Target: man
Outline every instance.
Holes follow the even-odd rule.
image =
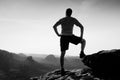
[[[61,19],[53,26],[54,30],[57,35],[57,36],[61,37],[60,40],[61,54],[60,58],[61,70],[61,74],[64,75],[64,55],[65,57],[66,49],[67,51],[69,47],[69,43],[72,43],[76,45],[79,43],[81,43],[81,47],[80,58],[83,58],[85,56],[84,51],[85,46],[86,42],[84,38],[83,40],[83,33],[84,29],[81,23],[76,19],[72,17],[71,18],[72,13],[72,9],[68,8],[66,11],[66,17],[65,17]],[[81,33],[80,37],[75,36],[73,33],[73,29],[74,25],[75,25],[81,28]],[[60,35],[57,29],[57,25],[58,26],[61,25],[61,29],[62,31]]]

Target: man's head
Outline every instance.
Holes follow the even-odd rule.
[[[69,17],[70,17],[72,13],[72,9],[70,8],[69,7],[66,11],[66,16]]]

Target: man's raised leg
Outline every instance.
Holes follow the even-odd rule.
[[[86,40],[84,39],[82,39],[81,46],[80,58],[86,57],[85,56],[84,50],[86,45]]]

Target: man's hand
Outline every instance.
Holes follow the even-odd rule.
[[[61,34],[58,34],[58,37],[61,37]]]

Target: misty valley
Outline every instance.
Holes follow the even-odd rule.
[[[41,76],[47,73],[48,72],[52,71],[56,69],[60,69],[59,57],[57,57],[53,55],[47,55],[43,57],[41,56],[43,55],[39,55],[35,56],[35,55],[28,56],[22,53],[17,54],[15,53],[9,52],[4,50],[0,50],[0,80],[28,80],[32,77]],[[76,69],[84,68],[86,67],[81,61],[78,57],[66,57],[65,60],[65,69],[69,70]]]

